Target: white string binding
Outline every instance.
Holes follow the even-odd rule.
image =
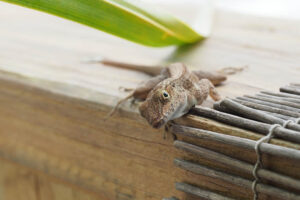
[[[257,156],[257,160],[252,173],[255,179],[252,184],[252,190],[254,194],[253,199],[253,200],[257,200],[258,198],[258,194],[256,188],[257,184],[259,180],[258,174],[257,174],[259,167],[260,169],[262,164],[261,161],[260,145],[264,142],[269,143],[269,142],[272,138],[273,137],[275,128],[280,127],[280,125],[279,124],[275,124],[270,127],[269,132],[266,136],[263,137],[258,140],[257,141],[255,145],[255,151]],[[291,122],[285,122],[283,126],[285,127],[286,125],[290,123]]]
[[[289,125],[291,123],[295,123],[297,121],[291,120],[286,120],[283,125],[284,128],[288,127],[286,126]]]
[[[253,199],[253,200],[257,200],[258,198],[258,194],[256,188],[259,178],[257,173],[259,169],[262,165],[261,159],[260,146],[263,142],[269,143],[272,138],[273,137],[275,128],[280,127],[282,126],[278,124],[275,124],[270,127],[269,132],[266,136],[263,137],[258,140],[257,141],[254,148],[257,156],[257,160],[252,173],[255,179],[252,184],[251,188],[254,194]],[[287,120],[283,123],[282,127],[286,128],[288,124],[292,123],[296,123],[299,124],[300,122],[300,118],[298,118],[294,120]]]

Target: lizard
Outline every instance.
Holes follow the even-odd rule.
[[[216,101],[220,100],[220,96],[214,86],[219,84],[227,79],[226,76],[219,73],[215,73],[197,70],[198,71],[191,71],[182,63],[174,63],[167,66],[151,66],[153,67],[123,63],[105,59],[96,60],[103,64],[125,69],[140,71],[153,76],[153,77],[148,80],[143,82],[126,97],[118,102],[114,108],[109,114],[110,117],[118,108],[121,104],[131,98],[144,101],[139,107],[139,111],[142,117],[146,119],[153,128],[159,128],[166,124],[169,121],[180,117],[187,113],[190,109],[196,105],[201,105],[205,99],[209,96]],[[241,69],[236,68],[234,69],[229,69],[231,74],[233,70],[238,71]]]

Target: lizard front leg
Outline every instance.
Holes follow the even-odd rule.
[[[227,79],[227,77],[226,76],[221,74],[222,73],[218,73],[214,72],[216,73],[206,71],[198,70],[196,71],[191,72],[193,73],[197,76],[199,80],[203,79],[207,79],[210,80],[213,85],[218,85]]]
[[[148,94],[156,85],[162,81],[167,78],[164,74],[160,74],[160,75],[153,77],[146,81],[141,83],[134,91],[132,97],[139,100],[144,100],[146,99]]]
[[[206,79],[202,79],[196,84],[198,85],[198,89],[197,90],[195,96],[198,102],[198,105],[202,104],[204,100],[208,97],[208,95],[215,101],[217,101],[221,99],[221,97],[214,86],[211,82],[210,80]]]
[[[227,67],[220,70],[216,72],[211,72],[199,70],[191,72],[193,73],[197,76],[199,80],[204,79],[209,79],[212,83],[214,86],[218,85],[227,79],[227,75],[232,75],[242,71],[246,68],[246,66],[244,67]]]
[[[118,101],[114,108],[112,109],[105,119],[107,119],[113,115],[118,109],[120,105],[127,101],[128,99],[133,98],[135,99],[133,100],[144,100],[146,99],[148,94],[158,83],[167,78],[164,74],[163,74],[153,77],[146,81],[141,83],[141,84],[128,95],[124,98]]]

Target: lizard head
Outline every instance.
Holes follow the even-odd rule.
[[[142,116],[148,121],[151,126],[155,128],[159,128],[166,124],[170,120],[177,118],[183,115],[188,111],[186,108],[188,98],[184,90],[177,90],[175,83],[171,84],[165,84],[162,82],[156,86],[148,95],[146,100],[140,105],[139,110]]]

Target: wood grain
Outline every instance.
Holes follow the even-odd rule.
[[[183,194],[175,190],[174,183],[178,180],[187,180],[195,184],[204,186],[209,189],[218,190],[223,193],[229,193],[233,188],[236,197],[251,196],[251,192],[234,185],[226,184],[208,177],[189,175],[184,171],[177,169],[173,166],[173,159],[181,154],[172,147],[173,138],[169,135],[164,141],[162,130],[158,131],[152,129],[137,116],[129,118],[130,113],[125,112],[121,115],[116,116],[108,121],[103,121],[107,109],[101,108],[98,104],[47,92],[39,89],[8,81],[1,81],[0,86],[2,93],[0,105],[7,105],[1,107],[1,125],[5,131],[0,131],[0,156],[13,161],[77,185],[87,190],[101,194],[101,199],[120,199],[124,198],[133,199],[160,199],[166,196],[176,195],[181,198]],[[203,181],[207,179],[209,183]]]
[[[0,199],[11,200],[21,199],[24,200],[38,200],[42,199],[47,200],[77,200],[81,199],[92,200],[96,200],[101,197],[95,193],[89,192],[81,188],[63,181],[52,176],[48,176],[38,171],[22,166],[10,161],[0,158],[0,187],[1,185],[0,194]]]
[[[68,194],[74,192],[77,199],[130,200],[137,199],[156,200],[165,197],[176,196],[184,200],[185,194],[175,189],[174,182],[187,182],[232,198],[247,199],[252,197],[251,191],[224,181],[201,175],[196,175],[173,166],[173,159],[177,157],[187,157],[208,166],[245,177],[249,176],[226,166],[205,159],[197,158],[174,149],[172,136],[167,133],[167,138],[163,139],[164,130],[154,130],[138,115],[136,107],[130,107],[129,103],[125,104],[117,115],[105,122],[104,117],[119,99],[128,94],[117,89],[121,86],[132,88],[149,76],[140,73],[112,68],[98,64],[90,64],[81,62],[88,57],[101,56],[116,60],[141,64],[163,64],[177,61],[186,62],[192,69],[217,70],[227,66],[234,67],[248,66],[243,72],[229,77],[229,80],[218,88],[222,95],[232,97],[245,94],[252,95],[263,89],[274,91],[290,82],[299,82],[300,22],[256,17],[218,11],[216,15],[213,34],[207,41],[193,45],[176,48],[172,47],[160,49],[140,46],[80,25],[45,14],[19,7],[0,3],[0,156],[3,164],[0,168],[0,190],[5,190],[4,194],[12,195],[8,200],[15,198],[21,199],[36,198],[31,193],[35,178],[23,180],[22,176],[16,171],[28,170],[43,180],[38,185],[51,184],[58,192],[49,192],[46,185],[41,199],[69,199]],[[228,155],[233,155],[245,161],[254,162],[255,155],[211,141],[196,141],[204,146]],[[209,130],[216,129],[232,134],[240,134],[240,131],[228,131],[233,128],[218,124],[211,120],[193,121],[190,116],[179,120],[200,127],[208,126]],[[293,172],[286,172],[277,164],[278,160],[268,157],[263,160],[270,169],[284,174]],[[274,139],[273,143],[298,149],[298,144]],[[258,139],[261,135],[248,131],[243,131],[243,138]],[[6,187],[6,178],[12,176],[18,181],[12,186]],[[27,196],[13,196],[13,191],[29,190]],[[2,158],[19,165],[11,170],[3,166],[16,165],[3,162]],[[295,168],[292,163],[280,160],[290,169]],[[212,106],[209,99],[204,105]],[[265,195],[260,199],[268,199]]]

